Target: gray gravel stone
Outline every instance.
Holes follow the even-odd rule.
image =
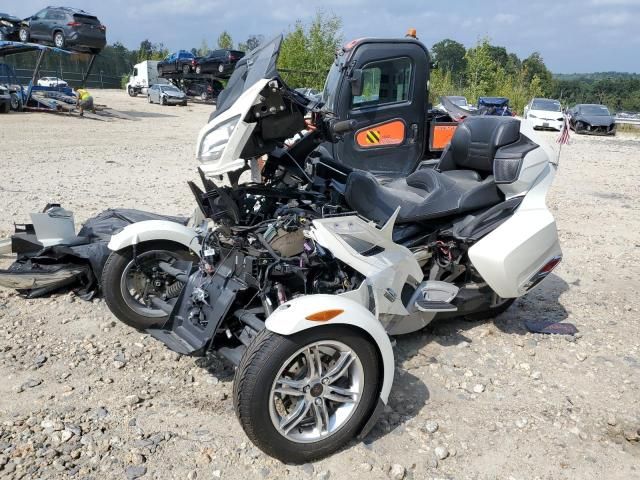
[[[148,469],[144,466],[130,466],[126,468],[125,473],[128,480],[134,480],[141,477],[145,475]]]
[[[405,467],[399,464],[393,464],[389,472],[389,477],[393,480],[402,480],[404,479],[406,475],[406,471]]]

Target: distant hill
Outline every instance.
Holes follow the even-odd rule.
[[[565,80],[569,81],[574,80],[588,80],[595,81],[609,79],[640,79],[640,73],[616,72],[595,72],[593,73],[582,73],[560,74],[553,74],[553,77],[557,80]]]

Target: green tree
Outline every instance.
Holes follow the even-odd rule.
[[[246,41],[247,42],[242,42],[238,44],[238,49],[244,52],[249,52],[257,48],[263,43],[264,39],[263,35],[250,35]]]
[[[486,38],[478,42],[476,46],[467,50],[465,57],[467,61],[466,72],[466,86],[465,93],[468,99],[473,102],[477,101],[478,97],[493,94],[496,90],[498,81],[505,78],[504,68],[499,65],[495,59],[495,49],[490,45],[489,40]]]
[[[218,47],[221,49],[232,49],[233,47],[233,40],[230,34],[225,30],[219,36],[217,40]]]
[[[207,56],[210,50],[210,49],[206,40],[204,38],[201,43],[201,45],[197,50],[197,56]]]
[[[462,74],[466,67],[466,60],[465,56],[466,52],[465,46],[456,41],[449,39],[445,39],[434,44],[431,50],[434,60],[437,64],[438,68],[450,72],[455,76]]]
[[[532,82],[535,76],[540,81],[541,95],[550,95],[554,89],[553,86],[553,78],[551,73],[546,66],[540,53],[534,52],[522,62],[522,67],[525,72],[525,82]]]
[[[334,15],[326,15],[321,11],[317,11],[315,16],[311,23],[307,25],[303,24],[301,20],[296,21],[292,30],[287,33],[282,43],[278,65],[287,83],[292,87],[306,87],[322,89],[327,72],[335,58],[335,54],[342,41],[342,37],[340,33],[341,23],[340,18]]]

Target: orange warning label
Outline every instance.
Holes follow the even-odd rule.
[[[432,124],[431,137],[431,150],[443,150],[450,143],[453,136],[458,125],[454,123],[449,123],[441,125],[436,124]]]
[[[365,148],[399,145],[403,143],[405,139],[405,123],[401,120],[393,120],[388,122],[375,125],[359,130],[356,134],[356,141],[359,146]]]

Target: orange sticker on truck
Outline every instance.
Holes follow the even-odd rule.
[[[405,139],[405,123],[401,120],[393,120],[388,122],[382,123],[359,130],[356,134],[356,141],[358,146],[364,148],[380,147],[398,145],[402,144]]]
[[[431,123],[430,148],[431,151],[441,151],[449,145],[458,125],[457,123],[449,122],[444,123]]]

